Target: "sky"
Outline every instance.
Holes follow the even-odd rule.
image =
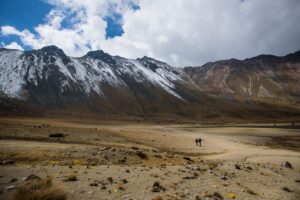
[[[113,55],[117,55],[129,58],[136,58],[146,56],[152,57],[178,67],[202,65],[207,62],[232,58],[242,59],[262,54],[285,55],[300,50],[300,0],[294,0],[165,0],[0,0],[0,47],[24,50],[38,49],[48,45],[55,45],[64,50],[67,55],[76,57],[83,56],[89,51],[101,49]]]

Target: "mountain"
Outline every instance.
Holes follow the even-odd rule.
[[[205,92],[211,94],[244,101],[244,100],[248,100],[282,104],[295,105],[300,103],[300,51],[283,57],[278,57],[271,55],[262,55],[248,59],[242,60],[233,59],[214,62],[211,62],[199,67],[188,67],[184,68],[185,73],[189,75],[192,80]]]
[[[17,112],[36,113],[40,114],[65,112],[69,114],[80,115],[87,113],[100,117],[112,118],[121,117],[125,118],[158,119],[191,119],[196,120],[223,119],[258,119],[279,118],[283,116],[298,117],[300,111],[285,105],[274,105],[267,102],[244,101],[256,99],[249,95],[254,87],[250,87],[249,93],[242,98],[244,94],[232,87],[235,83],[228,82],[234,74],[241,83],[247,83],[250,70],[252,84],[259,88],[255,94],[262,94],[261,90],[268,95],[263,96],[279,95],[283,97],[282,92],[294,84],[299,82],[299,75],[295,75],[291,72],[285,72],[284,68],[296,70],[299,62],[298,54],[288,56],[281,58],[267,56],[262,58],[252,58],[256,61],[241,61],[235,60],[221,61],[217,64],[209,63],[201,67],[191,68],[175,68],[163,62],[147,57],[135,59],[128,59],[117,56],[112,56],[100,50],[88,52],[85,56],[76,58],[67,56],[62,50],[55,46],[48,46],[37,50],[27,51],[0,49],[0,111],[6,115],[12,111]],[[283,83],[288,78],[290,86],[270,94],[269,84],[277,86],[275,77],[267,78],[266,74],[263,86],[256,86],[254,77],[258,74],[262,77],[266,70],[269,76],[280,73]],[[298,89],[290,89],[285,94],[287,101],[298,99]],[[253,64],[240,64],[244,62]]]
[[[37,50],[30,51],[22,52],[24,51],[0,49],[0,89],[2,98],[6,98],[15,99],[27,102],[33,105],[48,107],[83,107],[98,113],[109,113],[139,115],[150,115],[153,113],[170,113],[174,110],[179,113],[186,100],[192,100],[198,98],[197,88],[186,74],[182,70],[171,67],[167,64],[148,57],[139,58],[135,60],[127,59],[117,56],[112,56],[100,50],[89,52],[84,56],[79,58],[67,57],[62,50],[54,46],[50,46]]]

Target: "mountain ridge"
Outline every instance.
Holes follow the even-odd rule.
[[[198,67],[185,67],[184,70],[204,92],[220,96],[225,96],[240,100],[257,100],[274,103],[287,102],[285,103],[296,104],[300,101],[300,51],[280,57],[270,55],[260,55],[255,57],[242,60],[233,59],[210,62]]]
[[[55,46],[48,46],[37,50],[25,51],[0,49],[0,98],[5,102],[15,99],[14,101],[20,101],[34,107],[43,109],[58,108],[63,110],[67,108],[76,109],[81,108],[85,111],[107,116],[111,114],[129,116],[177,118],[188,118],[192,119],[238,117],[246,118],[250,115],[253,119],[258,113],[268,116],[271,114],[278,117],[285,113],[290,113],[293,117],[298,116],[298,110],[294,111],[289,107],[294,107],[295,99],[284,99],[289,103],[278,105],[274,102],[267,101],[263,98],[242,98],[238,95],[228,95],[231,85],[224,81],[228,75],[229,71],[239,66],[241,62],[254,62],[246,59],[242,61],[234,59],[208,63],[200,67],[192,67],[178,68],[171,66],[164,62],[146,56],[135,59],[128,59],[118,56],[113,56],[101,50],[91,51],[81,57],[69,57],[59,48]],[[294,62],[298,70],[298,60],[299,52],[288,55],[286,59],[280,59],[280,62]],[[218,91],[219,87],[214,88],[214,84],[210,83],[211,79],[219,84],[224,82],[223,93]],[[258,63],[267,58],[258,56],[254,61]],[[243,77],[248,71],[243,70],[237,77]],[[208,70],[211,74],[207,82],[205,78]],[[261,70],[261,65],[257,65],[256,70]],[[293,83],[299,81],[297,76]],[[272,59],[266,63],[273,63]],[[213,68],[220,69],[214,72]],[[262,106],[265,104],[271,107]],[[213,91],[206,88],[215,89]],[[245,65],[248,70],[249,66]]]

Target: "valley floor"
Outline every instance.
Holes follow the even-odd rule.
[[[117,122],[85,122],[78,120],[71,121],[50,119],[8,118],[0,118],[0,199],[11,199],[15,191],[26,182],[22,179],[32,174],[42,177],[49,175],[68,192],[69,199],[79,200],[92,199],[194,199],[198,198],[203,199],[227,199],[268,199],[295,200],[300,198],[300,131],[297,127],[249,126],[214,127],[202,126],[195,124],[175,125],[149,124]],[[281,167],[283,160],[292,163],[293,169]],[[199,137],[203,139],[202,147],[196,146],[194,139]],[[61,133],[64,137],[49,137],[49,134]],[[152,186],[155,181],[159,182],[159,187]],[[77,180],[68,180],[71,175]]]

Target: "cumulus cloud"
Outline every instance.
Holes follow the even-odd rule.
[[[17,42],[11,42],[11,43],[7,45],[3,45],[4,48],[11,49],[24,50]]]
[[[27,30],[18,30],[14,27],[8,26],[1,26],[2,35],[18,35],[23,44],[35,48],[53,44],[58,46],[71,56],[80,56],[91,50],[102,49],[112,54],[133,58],[140,57],[145,55],[160,59],[177,66],[190,65],[199,65],[205,62],[235,57],[240,59],[264,53],[270,54],[283,55],[300,49],[300,27],[298,23],[300,16],[300,2],[296,0],[230,0],[226,1],[218,0],[109,0],[92,0],[88,1],[76,0],[48,0],[54,7],[47,16],[46,22],[35,27],[35,33]],[[107,23],[104,19],[108,16],[113,17],[117,14],[122,18],[116,18],[122,27],[124,32],[121,36],[106,38]],[[133,9],[131,5],[139,5],[139,10]]]

